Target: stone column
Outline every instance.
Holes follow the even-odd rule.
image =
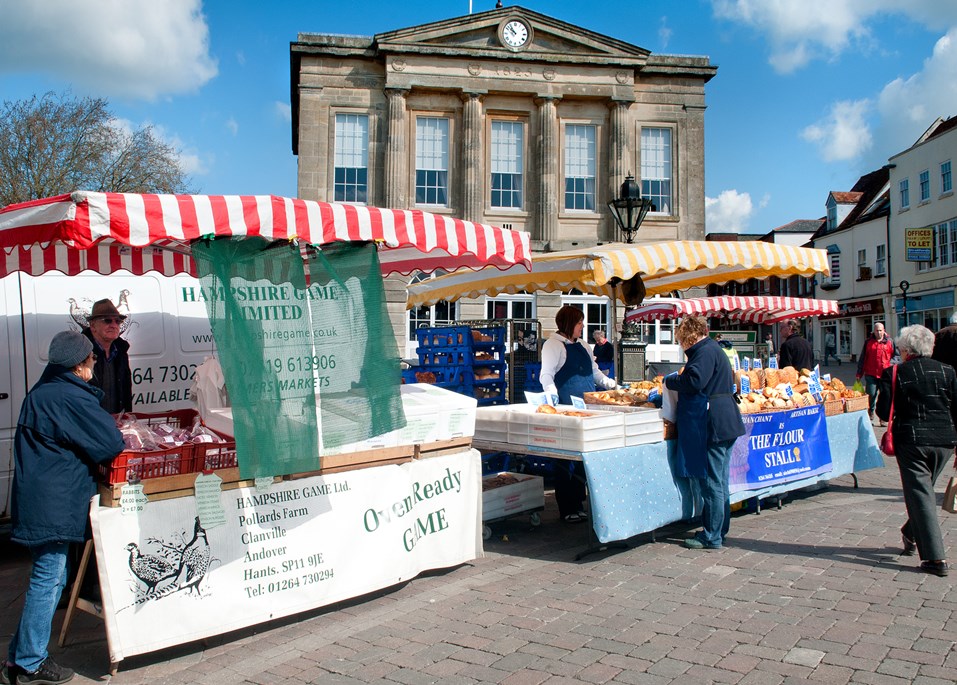
[[[380,194],[384,199],[385,206],[389,208],[409,208],[409,204],[407,167],[409,156],[409,150],[407,142],[406,89],[394,88],[386,88],[387,116],[384,184],[384,192]]]
[[[482,114],[482,92],[464,92],[460,95],[464,103],[463,116],[461,193],[462,201],[462,218],[475,222],[481,222],[484,215],[484,190],[482,163],[483,159],[482,136],[483,119]]]
[[[641,183],[636,169],[630,167],[635,163],[629,159],[629,119],[628,114],[631,102],[613,100],[608,103],[610,114],[608,145],[609,175],[607,186],[607,198],[598,198],[599,206],[604,207],[607,201],[618,196],[621,184],[625,181],[625,176],[630,173]],[[624,242],[624,237],[613,217],[609,215],[606,222],[606,239]]]
[[[540,132],[539,137],[540,142],[538,204],[537,234],[533,234],[532,238],[545,242],[557,240],[558,236],[559,192],[559,153],[558,149],[559,139],[557,108],[557,98],[553,96],[545,96],[535,99],[539,109]]]

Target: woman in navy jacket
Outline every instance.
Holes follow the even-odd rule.
[[[124,442],[113,418],[99,405],[103,392],[89,384],[95,360],[92,343],[80,333],[65,331],[54,336],[49,349],[49,363],[21,407],[15,438],[15,466],[12,505],[12,540],[30,548],[33,564],[21,619],[10,643],[7,668],[11,683],[19,673],[23,682],[65,682],[73,677],[73,672],[56,664],[47,653],[53,615],[67,579],[67,551],[70,542],[83,542],[86,536],[90,500],[96,490],[93,474],[96,465],[110,460],[122,451]]]
[[[733,373],[727,357],[718,343],[708,337],[707,325],[703,317],[686,317],[676,328],[676,339],[685,351],[687,362],[682,372],[665,377],[665,387],[678,392],[676,423],[678,435],[678,476],[698,479],[703,501],[702,519],[703,530],[683,543],[690,549],[716,549],[721,547],[730,525],[729,480],[731,450],[736,438],[744,434],[745,430],[733,391]]]

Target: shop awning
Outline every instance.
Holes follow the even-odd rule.
[[[78,192],[4,207],[0,212],[0,277],[19,271],[34,275],[56,270],[72,276],[87,269],[106,274],[125,269],[137,275],[153,271],[168,275],[195,272],[189,252],[190,241],[206,238],[256,236],[279,241],[296,240],[316,246],[342,241],[376,241],[380,246],[380,261],[384,274],[485,267],[529,269],[531,257],[527,233],[411,210],[396,210],[269,196],[166,195]]]
[[[828,274],[829,268],[826,251],[755,241],[728,242],[682,241],[637,244],[616,243],[569,251],[536,255],[530,272],[513,268],[500,271],[460,271],[424,281],[409,287],[408,307],[429,306],[441,301],[453,301],[463,297],[493,296],[505,293],[567,291],[577,289],[583,292],[617,298],[627,303],[636,277],[644,285],[644,294],[648,296],[709,284],[776,276]]]
[[[718,296],[702,298],[660,298],[649,300],[626,314],[625,321],[646,322],[662,319],[675,319],[692,315],[702,315],[707,317],[720,316],[749,323],[770,324],[788,319],[837,314],[840,308],[836,301],[816,299],[767,296]]]

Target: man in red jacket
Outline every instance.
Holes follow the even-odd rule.
[[[896,347],[892,339],[886,335],[883,323],[874,323],[872,335],[866,339],[859,358],[856,375],[858,380],[862,380],[866,391],[869,397],[869,415],[873,423],[878,390],[878,385],[883,371],[891,365],[898,362],[899,358]],[[885,421],[880,421],[880,425],[886,425]]]

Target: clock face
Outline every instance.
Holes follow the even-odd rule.
[[[505,24],[502,30],[502,38],[506,45],[510,47],[521,47],[529,40],[529,29],[525,24],[517,20],[511,20]]]

